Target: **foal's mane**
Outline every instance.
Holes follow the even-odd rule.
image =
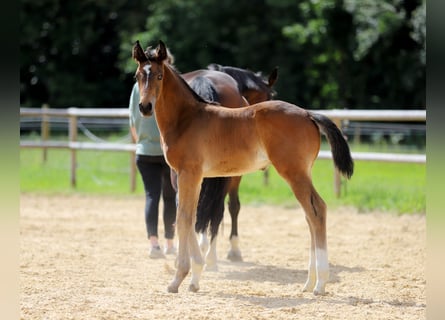
[[[267,85],[268,81],[262,76],[261,72],[255,73],[249,70],[228,66],[224,66],[214,63],[207,65],[207,69],[212,70],[220,71],[228,74],[234,78],[238,84],[240,92],[250,90],[261,91],[265,91],[269,92],[271,96],[276,95],[276,91],[271,88]]]

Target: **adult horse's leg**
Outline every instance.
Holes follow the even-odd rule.
[[[232,261],[243,261],[239,246],[238,227],[238,217],[240,209],[240,203],[239,196],[238,192],[241,179],[241,175],[237,177],[231,177],[230,183],[228,191],[229,197],[228,205],[231,218],[230,249],[228,253],[227,258]]]
[[[177,223],[178,245],[177,268],[174,278],[168,287],[168,292],[172,292],[177,293],[180,285],[190,270],[190,256],[193,260],[193,270],[192,282],[189,289],[193,291],[197,291],[199,287],[199,280],[203,265],[203,261],[194,231],[194,226],[196,218],[196,211],[201,182],[202,179],[199,174],[192,172],[186,172],[182,171],[178,173],[177,183],[178,181],[178,194]]]

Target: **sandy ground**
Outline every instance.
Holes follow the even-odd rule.
[[[20,311],[22,319],[368,319],[426,319],[426,287],[425,272],[426,250],[426,216],[398,216],[376,212],[361,214],[350,208],[337,209],[328,213],[328,239],[331,276],[326,288],[328,294],[322,297],[300,292],[306,278],[309,244],[309,232],[301,209],[286,209],[266,206],[256,207],[243,206],[240,215],[241,248],[245,262],[233,263],[226,259],[231,218],[226,217],[218,244],[219,272],[203,272],[199,293],[192,293],[187,290],[189,278],[180,286],[178,294],[167,293],[166,288],[174,274],[174,257],[169,257],[165,260],[152,260],[148,258],[148,247],[143,220],[143,199],[139,197],[50,196],[22,194],[20,200]]]

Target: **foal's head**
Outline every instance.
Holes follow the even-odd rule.
[[[172,57],[169,53],[164,43],[160,41],[159,45],[156,49],[152,50],[149,48],[144,52],[138,40],[133,47],[132,57],[137,62],[138,66],[135,74],[135,78],[138,84],[140,94],[139,109],[143,116],[150,116],[153,114],[153,110],[163,77],[163,65],[164,61],[169,62],[173,61]]]

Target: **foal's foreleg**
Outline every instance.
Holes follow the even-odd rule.
[[[177,269],[174,277],[172,281],[167,288],[168,292],[177,293],[180,285],[189,272],[190,268],[190,258],[188,238],[187,223],[188,225],[186,214],[182,209],[181,211],[181,206],[179,204],[177,212],[177,217],[176,221],[178,238],[178,253],[177,257],[176,262]]]
[[[199,283],[201,276],[204,264],[199,245],[196,236],[195,232],[193,228],[191,228],[188,240],[189,241],[190,251],[192,266],[192,278],[189,287],[189,291],[196,292],[199,290]]]
[[[180,285],[190,270],[190,257],[192,257],[195,264],[199,264],[203,265],[201,255],[194,230],[196,215],[196,211],[201,182],[201,180],[197,174],[182,173],[178,173],[178,203],[176,225],[177,225],[178,243],[177,269],[174,277],[168,288],[168,292],[177,292]],[[199,288],[198,284],[200,273],[199,267],[194,267],[195,271],[199,273],[198,280],[195,279],[195,288]]]

